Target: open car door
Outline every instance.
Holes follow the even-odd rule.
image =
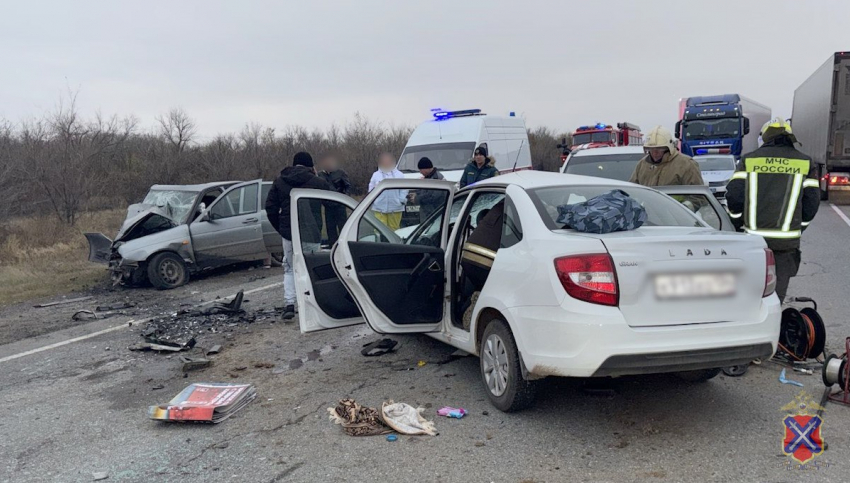
[[[714,228],[721,231],[736,231],[732,221],[727,212],[708,187],[696,185],[684,185],[682,186],[662,186],[653,188],[672,197],[690,209],[701,219]]]
[[[292,189],[290,196],[291,203],[290,210],[292,224],[293,260],[291,261],[294,274],[301,332],[303,333],[346,326],[364,322],[357,305],[334,271],[331,262],[331,253],[327,237],[330,224],[339,216],[347,218],[357,205],[356,201],[345,195],[330,191],[310,189]]]
[[[388,180],[381,182],[355,209],[341,231],[339,241],[333,248],[332,258],[334,268],[342,282],[353,296],[368,324],[377,333],[389,333],[434,332],[440,330],[445,311],[446,269],[445,250],[449,223],[448,216],[455,188],[453,182],[430,180]],[[434,230],[410,230],[402,222],[402,214],[407,200],[413,198],[420,207],[420,218],[407,223],[418,223],[422,219],[434,225]],[[407,239],[397,233],[408,233]]]

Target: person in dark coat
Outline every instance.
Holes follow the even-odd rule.
[[[499,174],[498,169],[491,164],[491,159],[488,157],[487,148],[482,145],[476,148],[474,152],[473,159],[465,168],[459,181],[459,187],[461,188],[479,181],[491,178]]]
[[[284,168],[274,182],[266,200],[265,209],[269,222],[282,237],[284,256],[284,319],[292,319],[295,315],[296,293],[292,263],[293,257],[291,208],[290,191],[295,188],[305,188],[331,190],[330,184],[316,175],[312,158],[307,152],[300,152],[294,155],[292,166]],[[308,251],[318,251],[321,238],[320,221],[321,217],[321,203],[311,204],[316,206],[305,206],[303,210],[299,207],[300,227],[299,231],[303,250]]]
[[[446,201],[446,197],[444,192],[439,190],[420,190],[416,197],[420,207],[420,222],[424,222],[433,212],[443,207]],[[423,179],[444,180],[443,176],[433,164],[429,158],[423,157],[418,162],[418,168]]]
[[[810,157],[795,148],[797,142],[790,125],[780,118],[775,118],[762,127],[761,136],[764,144],[755,151],[742,155],[739,168],[727,185],[727,209],[736,227],[745,232],[762,236],[774,255],[776,275],[776,293],[780,300],[784,301],[791,278],[797,275],[801,261],[800,240],[803,232],[814,218],[820,205],[820,189],[817,167]]]
[[[342,194],[348,195],[351,188],[351,184],[347,173],[339,167],[337,159],[331,155],[323,157],[319,164],[320,169],[318,176],[326,181],[330,186],[332,190]],[[338,240],[340,232],[347,219],[345,207],[338,203],[331,203],[325,206],[325,217],[328,240],[328,244],[332,245]]]

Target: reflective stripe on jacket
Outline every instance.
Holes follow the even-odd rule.
[[[758,149],[742,157],[740,169],[733,176],[727,187],[726,195],[729,213],[738,227],[749,233],[763,236],[773,250],[797,249],[802,231],[815,216],[820,203],[820,190],[813,163],[809,157],[787,144],[766,143]]]

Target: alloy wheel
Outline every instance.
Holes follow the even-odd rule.
[[[496,396],[500,396],[505,393],[507,388],[509,373],[508,357],[504,342],[498,334],[492,334],[486,339],[482,354],[483,370],[486,384],[491,393]]]

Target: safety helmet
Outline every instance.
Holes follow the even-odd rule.
[[[768,142],[781,135],[785,135],[791,138],[792,142],[797,142],[795,137],[792,132],[791,125],[784,120],[777,117],[765,123],[761,129],[760,134],[763,142]]]
[[[674,139],[670,131],[661,126],[657,126],[648,133],[646,142],[644,144],[644,149],[647,150],[651,148],[667,148],[672,155],[676,150]]]

